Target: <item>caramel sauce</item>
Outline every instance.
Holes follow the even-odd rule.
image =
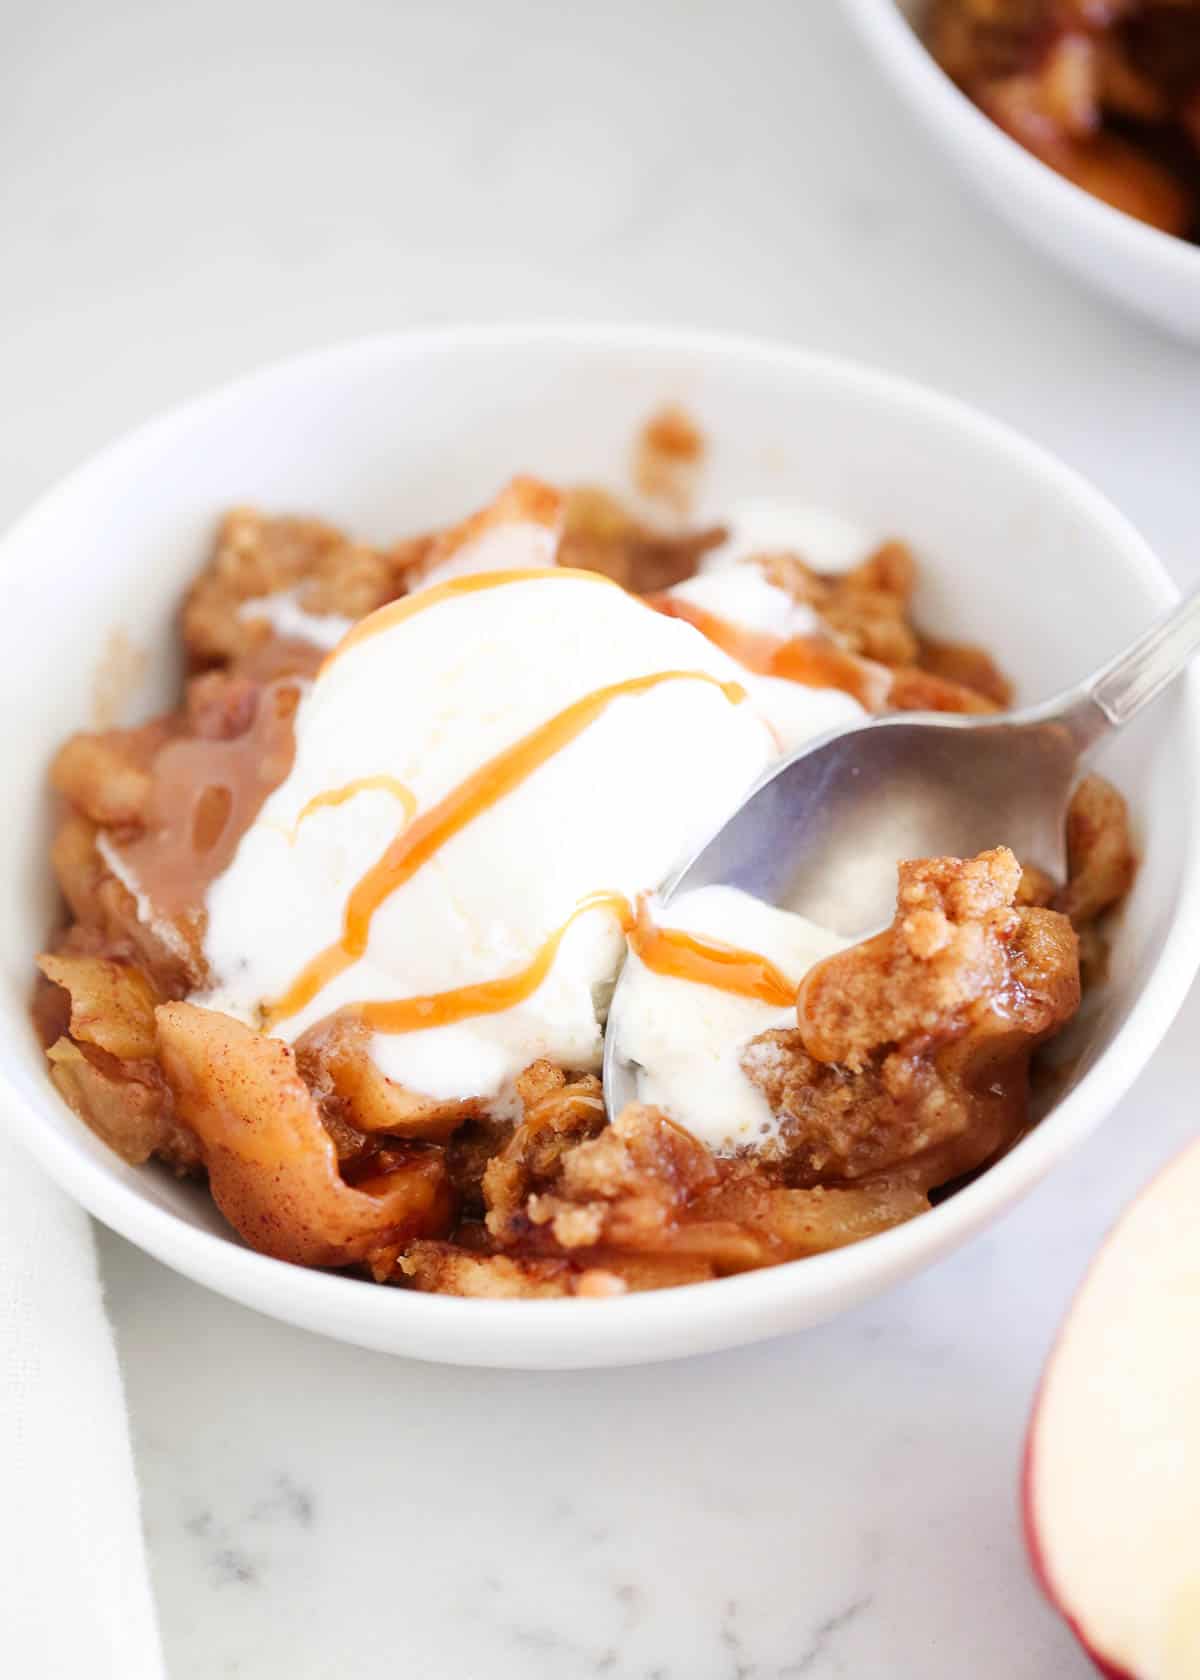
[[[746,700],[745,689],[698,670],[669,670],[627,679],[581,697],[473,772],[440,801],[408,825],[352,889],[346,904],[341,938],[308,963],[286,993],[267,1008],[268,1024],[273,1025],[295,1014],[366,951],[372,919],[381,905],[461,830],[501,800],[574,739],[618,698],[648,691],[664,682],[684,680],[699,681],[716,686],[733,705]],[[452,582],[470,583],[472,577]]]
[[[630,947],[650,970],[661,975],[704,985],[781,1008],[795,1005],[797,988],[771,961],[762,955],[652,923],[643,900],[629,936]]]
[[[531,567],[466,574],[417,591],[380,607],[355,624],[325,659],[321,667],[322,674],[342,655],[358,644],[379,634],[445,600],[522,581],[564,579],[584,580],[614,586],[612,580],[598,573],[581,569],[548,565],[544,567]]]
[[[879,675],[869,664],[820,635],[805,635],[783,638],[739,627],[680,597],[661,594],[647,598],[647,604],[666,615],[687,621],[711,642],[754,674],[779,677],[810,687],[838,689],[851,695],[869,710],[879,710]]]
[[[610,909],[619,920],[623,932],[629,932],[635,918],[628,900],[621,894],[601,891],[582,900],[563,924],[541,946],[531,961],[523,968],[500,978],[439,993],[398,1000],[364,1003],[347,1012],[378,1032],[397,1034],[446,1025],[467,1019],[502,1012],[524,1001],[534,993],[549,973],[566,932],[579,916],[597,909]]]
[[[355,779],[336,788],[319,793],[308,800],[299,813],[291,831],[291,839],[294,841],[305,819],[319,809],[340,806],[363,791],[382,790],[391,794],[402,804],[406,821],[411,821],[417,810],[417,800],[411,789],[396,778],[386,774],[376,774]]]
[[[293,716],[300,694],[295,682],[280,681],[261,690],[250,727],[231,739],[188,737],[169,740],[154,757],[152,802],[144,831],[131,840],[115,843],[115,849],[159,915],[169,919],[194,915],[208,885],[229,866],[238,844],[271,792],[288,776],[294,756]]]
[[[266,1028],[271,1030],[282,1021],[297,1013],[357,960],[339,943],[327,947],[308,963],[282,997],[265,1006],[264,1015]]]

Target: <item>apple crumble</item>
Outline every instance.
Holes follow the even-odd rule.
[[[1200,190],[1200,0],[932,0],[925,11],[925,39],[941,67],[990,118],[1039,159],[1094,196],[1164,232],[1194,241],[1200,234],[1197,194]]]
[[[856,564],[836,570],[760,518],[665,528],[645,513],[652,491],[674,503],[695,462],[692,437],[675,422],[660,427],[668,465],[657,475],[643,458],[637,511],[598,489],[565,491],[522,477],[462,524],[377,548],[316,521],[239,509],[227,515],[179,620],[188,673],[176,709],[141,726],[73,736],[51,768],[60,807],[52,857],[66,912],[42,956],[33,1009],[54,1084],[68,1103],[123,1158],[199,1179],[242,1240],[265,1255],[413,1289],[487,1298],[601,1297],[710,1279],[847,1245],[909,1219],[1011,1147],[1030,1123],[1030,1059],[1077,1011],[1082,980],[1103,961],[1098,922],[1127,893],[1135,866],[1122,797],[1094,776],[1077,789],[1068,820],[1069,879],[1058,883],[999,846],[977,857],[901,861],[893,925],[854,946],[795,918],[725,938],[723,900],[692,928],[656,927],[650,895],[782,751],[874,712],[915,708],[988,713],[1009,702],[1009,683],[984,650],[930,638],[913,619],[914,557],[900,540],[867,546]],[[626,957],[737,1015],[728,1055],[696,1106],[635,1102],[608,1123],[599,1076],[607,1003]]]

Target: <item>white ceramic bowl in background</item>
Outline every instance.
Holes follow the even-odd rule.
[[[1175,591],[1147,546],[1097,492],[1030,444],[957,403],[852,365],[769,345],[652,330],[508,328],[419,333],[353,344],[271,368],[134,433],[67,480],[20,523],[3,544],[6,817],[0,848],[0,1111],[48,1172],[102,1220],[184,1274],[286,1321],[373,1348],[462,1363],[543,1368],[619,1364],[721,1348],[813,1324],[881,1290],[955,1246],[1019,1197],[1108,1113],[1151,1054],[1184,995],[1200,955],[1197,687],[1181,684],[1111,750],[1106,766],[1131,797],[1145,858],[1114,952],[1111,981],[1068,1094],[1019,1147],[961,1193],[915,1222],[840,1252],[708,1284],[608,1301],[481,1302],[415,1294],[288,1266],[242,1248],[199,1187],[181,1185],[156,1168],[130,1169],[93,1136],[52,1091],[27,1014],[33,958],[53,912],[44,772],[57,742],[89,718],[93,677],[111,633],[119,629],[148,655],[140,712],[169,701],[176,672],[172,624],[183,586],[204,559],[218,512],[236,501],[323,515],[369,537],[385,538],[461,516],[519,468],[554,479],[623,481],[633,429],[662,401],[682,402],[712,440],[707,485],[716,503],[772,494],[835,510],[868,528],[911,538],[923,563],[920,615],[935,631],[986,641],[1016,675],[1023,699],[1035,700],[1088,670],[1169,604]]]
[[[939,149],[1022,235],[1076,277],[1164,328],[1189,339],[1200,340],[1200,247],[1163,233],[1111,207],[1064,179],[1014,141],[970,102],[936,64],[907,20],[919,10],[920,0],[847,0],[849,15],[889,81],[931,133]]]

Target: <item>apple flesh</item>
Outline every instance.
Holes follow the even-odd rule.
[[[1115,1680],[1200,1680],[1200,1143],[1186,1150],[1140,1195],[1111,1232],[1078,1293],[1049,1360],[1031,1420],[1025,1457],[1023,1503],[1027,1542],[1042,1585],[1103,1674]]]

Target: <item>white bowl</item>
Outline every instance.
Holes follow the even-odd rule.
[[[907,20],[918,10],[919,0],[848,0],[849,14],[889,80],[929,130],[943,153],[1028,241],[1087,284],[1170,331],[1200,341],[1200,246],[1163,233],[1108,205],[1063,178],[1013,140],[969,101],[933,60]]]
[[[186,1275],[279,1318],[364,1346],[450,1362],[519,1367],[569,1367],[645,1361],[730,1346],[820,1322],[944,1254],[1018,1198],[1110,1111],[1159,1042],[1200,960],[1196,687],[1183,683],[1115,745],[1105,765],[1130,795],[1145,858],[1114,952],[1111,979],[1070,1089],[1053,1112],[1013,1152],[952,1199],[912,1223],[840,1252],[712,1283],[609,1301],[479,1302],[416,1294],[284,1265],[241,1247],[201,1189],[120,1162],[61,1102],[49,1084],[27,1012],[34,956],[53,912],[44,772],[57,742],[88,719],[93,676],[111,632],[120,629],[148,654],[141,710],[167,702],[176,672],[172,619],[184,584],[203,560],[217,513],[235,501],[319,513],[380,539],[459,515],[519,468],[562,479],[622,479],[633,429],[657,403],[682,401],[711,437],[710,485],[718,500],[782,494],[913,540],[924,567],[920,613],[935,630],[985,640],[1014,672],[1024,699],[1039,699],[1104,658],[1174,599],[1169,578],[1134,530],[1088,485],[1018,436],[955,402],[847,363],[767,345],[656,330],[511,328],[418,333],[353,344],[271,368],[137,431],[75,474],[30,513],[4,542],[7,820],[0,836],[0,1078],[3,1118],[53,1176],[100,1219]]]

